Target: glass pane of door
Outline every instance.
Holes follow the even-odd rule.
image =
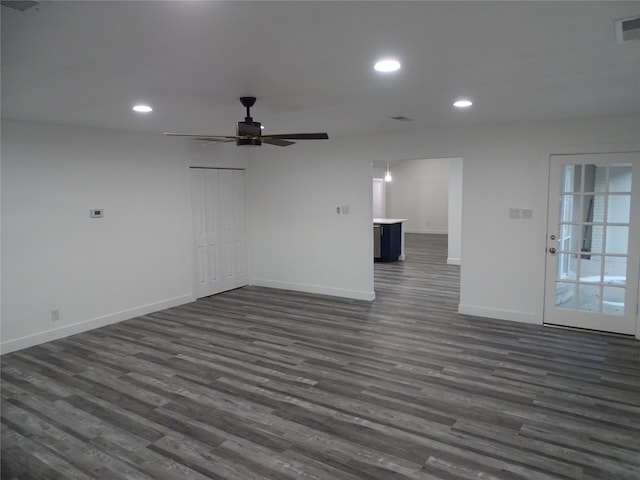
[[[617,269],[615,276],[616,288],[604,287],[611,284],[611,276],[606,274],[617,264],[625,264],[628,251],[630,195],[622,195],[617,192],[631,192],[631,165],[588,165],[566,165],[563,169],[562,187],[560,195],[559,212],[557,257],[556,307],[617,314],[624,314],[624,292],[626,281],[626,269]],[[615,257],[598,255],[603,252],[615,255]],[[607,308],[603,308],[606,294]]]

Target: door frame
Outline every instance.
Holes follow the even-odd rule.
[[[550,209],[558,207],[552,203],[552,178],[554,166],[553,157],[571,157],[595,155],[602,155],[631,154],[640,155],[640,144],[627,144],[625,145],[618,145],[618,149],[612,146],[601,148],[592,148],[581,150],[575,150],[571,149],[564,151],[560,151],[548,154],[548,171],[546,195],[547,197],[547,211],[545,217],[545,231],[544,252],[545,263],[543,279],[542,304],[541,317],[542,325],[563,327],[562,326],[551,323],[547,323],[545,318],[548,292],[547,281],[549,274],[550,262],[547,261],[550,234],[555,232],[550,231],[549,217]],[[637,273],[631,282],[637,285],[636,298],[635,325],[635,338],[640,341],[640,261]],[[632,208],[630,223],[635,218],[636,224],[631,223],[632,232],[635,231],[640,232],[640,209],[636,208],[635,212]],[[605,331],[590,330],[596,333],[611,334]],[[640,176],[637,172],[635,176]],[[631,234],[629,238],[633,238]],[[629,282],[627,278],[627,286]]]

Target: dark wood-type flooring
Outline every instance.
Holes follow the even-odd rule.
[[[459,268],[446,265],[446,236],[407,235],[406,262],[375,264],[377,301],[371,303],[249,286],[174,308],[2,356],[2,479],[11,479],[335,479],[346,480],[467,479],[640,479],[640,344],[632,339],[457,315]]]

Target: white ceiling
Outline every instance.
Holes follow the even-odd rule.
[[[520,122],[640,113],[640,41],[617,45],[613,21],[640,14],[640,2],[377,2],[107,1],[65,2],[55,1],[21,12],[2,6],[2,118],[156,133],[171,131],[226,135],[235,135],[235,123],[245,116],[237,97],[248,95],[259,97],[252,115],[272,133],[327,131],[331,137],[361,135],[488,123]],[[398,73],[384,76],[371,70],[375,59],[389,55],[397,56],[404,66]],[[147,116],[131,112],[132,104],[148,101],[156,110]],[[463,95],[475,101],[467,112],[454,109],[451,102]],[[400,122],[388,118],[400,114],[414,121]]]

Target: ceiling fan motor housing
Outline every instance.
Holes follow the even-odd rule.
[[[261,123],[252,121],[245,121],[243,122],[238,122],[237,125],[237,145],[251,145],[260,146],[262,143],[260,138],[261,134]]]

